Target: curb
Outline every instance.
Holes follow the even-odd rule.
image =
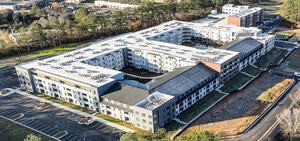
[[[235,136],[230,136],[224,137],[225,139],[228,138],[226,139],[234,138],[238,137],[246,133],[251,129],[252,129],[255,124],[256,126],[256,123],[262,119],[266,114],[270,112],[270,111],[279,101],[279,100],[283,99],[281,98],[286,95],[287,91],[289,91],[291,87],[294,87],[297,82],[298,84],[298,81],[294,79],[295,80],[292,85],[289,86],[284,93],[282,93],[280,97],[278,97],[276,101],[265,110],[262,114],[262,115],[259,116],[249,127],[240,134]]]

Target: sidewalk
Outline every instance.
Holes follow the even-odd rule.
[[[80,111],[64,106],[60,104],[54,103],[56,102],[49,101],[45,99],[29,94],[15,89],[10,92],[14,92],[30,98],[45,102],[49,103],[54,106],[68,111],[76,114],[81,115],[92,117],[94,120],[107,125],[122,130],[126,132],[133,132],[131,133],[135,132],[135,131],[126,127],[116,124],[100,118],[93,115],[89,114],[85,112]]]

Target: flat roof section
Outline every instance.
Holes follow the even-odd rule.
[[[129,105],[134,105],[149,96],[149,94],[148,90],[146,90],[128,85],[118,82],[117,82],[106,91],[101,97],[111,100],[115,101]]]

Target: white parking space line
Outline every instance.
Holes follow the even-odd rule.
[[[74,137],[69,140],[70,141],[76,141],[74,140],[78,139],[78,137]]]
[[[57,129],[54,130],[54,131],[47,133],[50,135],[54,135],[60,131]]]
[[[15,113],[13,114],[9,114],[9,115],[5,117],[10,118],[11,118],[19,113]]]
[[[4,110],[0,112],[1,115],[4,113],[8,112],[10,110]]]
[[[20,122],[20,123],[27,125],[35,121],[33,120],[25,120]]]
[[[46,127],[42,129],[40,129],[40,131],[46,133],[43,131],[46,131],[52,128],[49,126]]]
[[[68,136],[64,139],[62,140],[66,140],[74,136],[70,135]]]
[[[32,125],[29,127],[35,128],[35,129],[40,126],[44,124],[41,123],[37,123],[37,124]]]
[[[90,127],[93,128],[100,124],[101,123],[97,123],[94,125]]]
[[[45,127],[46,126],[48,125],[44,124],[40,126],[35,129],[39,130]]]
[[[28,124],[25,125],[32,127],[31,126],[38,123],[38,121],[33,121],[35,122],[32,122]]]
[[[51,128],[50,126],[50,129],[45,130],[44,133],[46,133],[46,134],[56,128]]]
[[[3,115],[3,116],[7,117],[11,115],[15,115],[17,113],[13,112],[10,112]]]

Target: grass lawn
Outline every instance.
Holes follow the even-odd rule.
[[[221,91],[229,93],[235,90],[239,90],[237,89],[239,88],[245,84],[251,79],[253,78],[251,77],[250,77],[244,74],[240,73],[238,73],[238,74],[225,83],[225,85],[221,88],[220,89]]]
[[[242,71],[254,76],[255,76],[262,72],[262,71],[258,69],[253,67],[254,66],[248,65],[247,67],[242,70]]]
[[[253,64],[260,68],[265,69],[272,65],[275,65],[283,56],[284,58],[284,55],[288,53],[288,51],[283,49],[275,48],[272,49],[272,50],[263,56],[259,58],[255,64]]]
[[[213,91],[211,92],[198,101],[193,105],[187,109],[183,112],[178,115],[177,118],[185,122],[189,122],[191,120],[206,109],[219,99],[225,95],[215,91]]]
[[[95,111],[92,111],[85,108],[83,108],[79,106],[65,102],[55,98],[48,96],[43,95],[45,94],[34,93],[30,93],[34,95],[50,101],[63,105],[70,108],[78,110],[84,112],[91,114],[95,113]]]
[[[6,66],[0,67],[0,71],[2,69],[5,69],[10,67],[12,67],[8,65]]]
[[[48,49],[34,52],[33,51],[32,56],[42,57],[51,56],[49,55],[54,55],[54,54],[66,51],[73,49],[75,49],[75,48],[80,46],[81,45],[91,42],[94,42],[98,40],[92,40],[90,41],[86,41],[81,43],[75,44],[64,45]]]
[[[264,17],[267,18],[272,18],[279,14],[279,10],[281,5],[282,5],[283,2],[277,2],[269,1],[265,1],[267,2],[262,2],[251,4],[251,6],[260,7],[264,9]]]
[[[179,123],[176,121],[172,120],[172,121],[164,126],[165,130],[166,128],[167,133],[167,137],[170,138],[178,129],[179,131],[179,128],[184,126],[184,124]]]
[[[33,134],[41,137],[42,141],[46,141],[51,140],[51,139],[47,137],[30,130],[26,128],[11,122],[4,119],[0,118],[0,140],[5,141],[23,141],[29,134]]]
[[[138,128],[136,128],[134,124],[123,121],[120,120],[106,115],[100,113],[98,114],[94,115],[102,119],[115,123],[128,128],[132,129],[136,131],[145,131]]]
[[[275,34],[276,39],[281,40],[287,40],[288,39],[290,35],[284,34]]]

